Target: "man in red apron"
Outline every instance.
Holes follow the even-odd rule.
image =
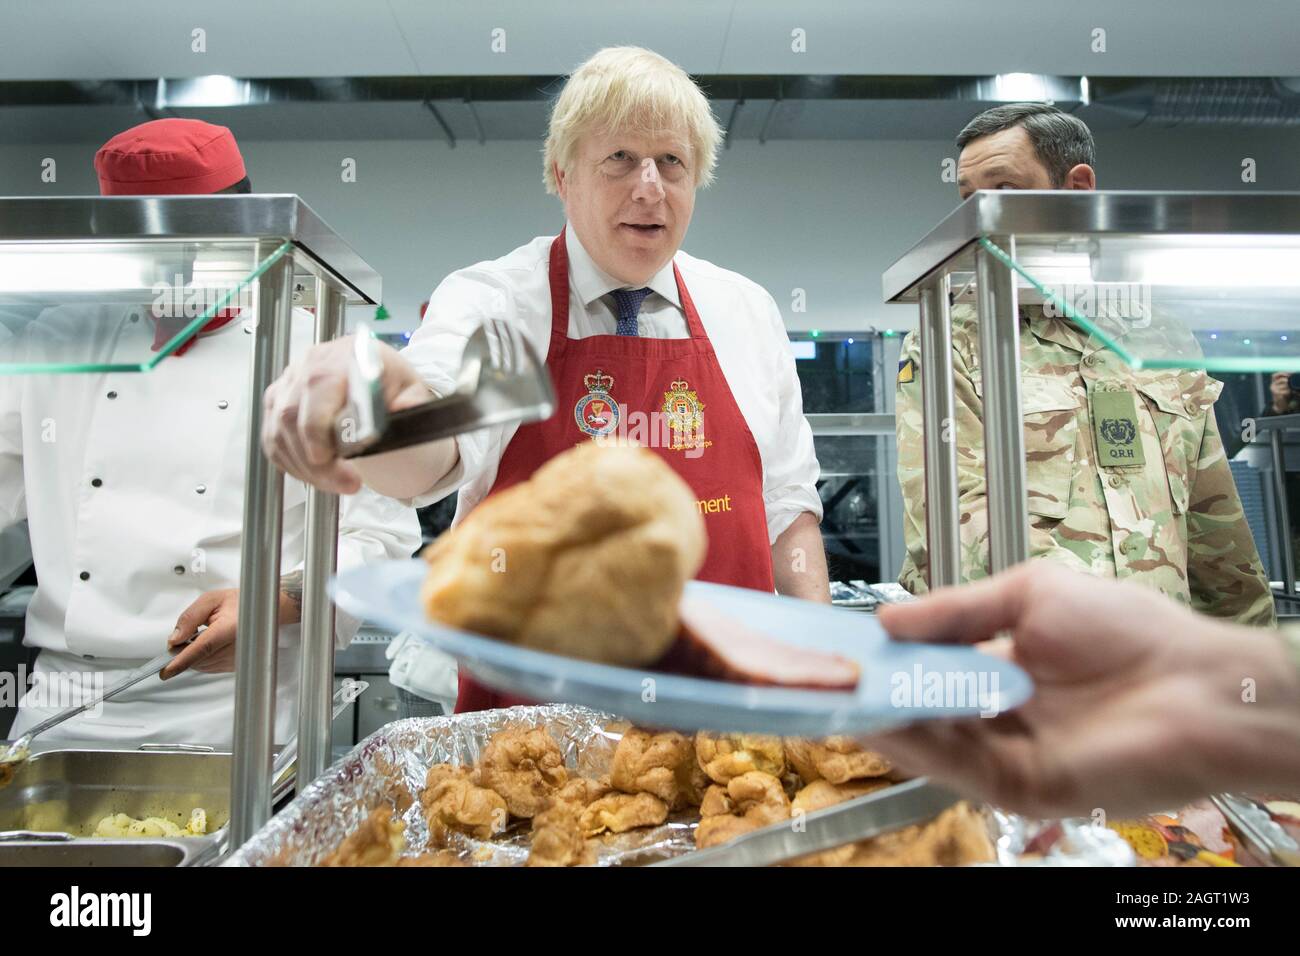
[[[361,481],[388,495],[424,505],[459,490],[457,521],[490,494],[527,479],[544,462],[578,443],[608,437],[637,441],[661,456],[694,489],[710,542],[700,579],[829,602],[826,563],[819,530],[818,468],[780,312],[769,295],[749,280],[679,251],[692,215],[696,189],[710,180],[721,135],[704,95],[681,69],[646,49],[612,48],[599,52],[571,76],[553,109],[545,151],[547,187],[563,200],[568,224],[556,237],[540,237],[497,260],[458,270],[440,284],[407,350],[384,352],[384,382],[390,407],[403,407],[452,389],[464,338],[486,317],[519,322],[544,354],[558,400],[558,412],[545,422],[491,429],[354,463],[338,461],[327,436],[346,396],[347,343],[319,349],[307,361],[294,363],[268,392],[267,452],[290,473],[334,491],[351,492]],[[475,710],[512,704],[461,674],[457,710]]]

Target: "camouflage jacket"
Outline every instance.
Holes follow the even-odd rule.
[[[1068,320],[1044,316],[1041,308],[1027,307],[1021,313],[1022,388],[1031,557],[1052,559],[1084,572],[1139,581],[1199,610],[1247,624],[1268,625],[1276,622],[1272,597],[1211,412],[1223,385],[1199,370],[1136,370]],[[952,311],[962,575],[965,581],[989,575],[989,553],[981,414],[983,390],[974,307],[956,304]],[[923,431],[919,339],[914,332],[904,340],[897,389],[897,441],[907,554],[899,582],[914,594],[927,590]],[[1109,389],[1127,390],[1134,398],[1145,465],[1109,466],[1100,464],[1091,413],[1093,395]]]

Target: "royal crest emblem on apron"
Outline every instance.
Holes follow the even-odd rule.
[[[614,381],[613,377],[598,369],[595,373],[584,376],[584,384],[588,389],[588,394],[582,397],[575,406],[574,412],[575,420],[580,430],[594,438],[607,436],[619,426],[619,406],[610,394]]]
[[[661,410],[665,416],[672,435],[672,450],[696,449],[706,447],[712,444],[703,439],[703,422],[702,413],[705,406],[699,399],[695,391],[690,391],[687,381],[679,379],[672,382],[665,396]]]

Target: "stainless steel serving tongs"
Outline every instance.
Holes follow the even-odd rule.
[[[336,421],[335,434],[341,457],[352,458],[379,454],[491,426],[538,421],[550,417],[556,406],[550,375],[525,332],[514,323],[491,318],[478,327],[467,339],[454,391],[416,406],[391,413],[385,406],[380,376],[382,368],[375,336],[367,325],[356,332],[348,405]]]
[[[864,840],[932,819],[960,799],[959,795],[924,778],[919,778],[803,815],[797,827],[789,819],[748,833],[721,845],[684,854],[651,865],[672,867],[745,866],[768,866]]]
[[[1250,798],[1224,793],[1211,795],[1210,801],[1224,816],[1230,828],[1254,855],[1264,862],[1271,861],[1281,866],[1300,867],[1300,845],[1269,814],[1266,809]]]

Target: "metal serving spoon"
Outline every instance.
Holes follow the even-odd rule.
[[[130,673],[126,677],[80,704],[66,709],[41,722],[0,752],[0,787],[7,786],[12,780],[19,766],[29,758],[31,741],[40,734],[112,698],[127,689],[161,672],[179,651],[197,639],[197,637],[171,648]]]

